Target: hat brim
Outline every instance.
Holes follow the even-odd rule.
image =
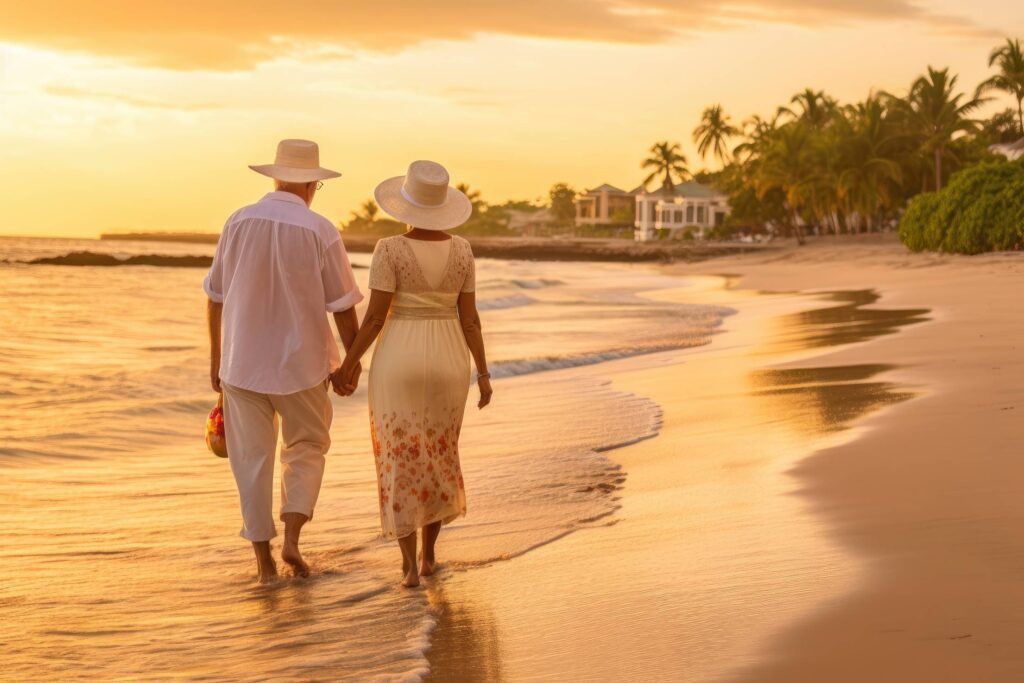
[[[266,164],[264,165],[248,165],[251,170],[274,179],[291,183],[300,183],[317,181],[340,177],[341,173],[324,168],[303,169],[279,166],[275,164]]]
[[[402,195],[401,190],[406,176],[398,176],[381,182],[374,190],[375,200],[382,210],[397,220],[420,229],[441,231],[455,228],[465,223],[472,214],[472,203],[464,193],[451,186],[447,187],[447,196],[444,203],[436,207],[422,207],[411,203]]]

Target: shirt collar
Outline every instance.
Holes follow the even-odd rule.
[[[266,194],[263,198],[263,200],[272,200],[283,201],[306,206],[306,203],[299,197],[289,192],[279,191],[274,191]]]

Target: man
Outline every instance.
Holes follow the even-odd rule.
[[[312,517],[322,480],[333,412],[326,385],[340,364],[339,352],[325,312],[331,312],[346,350],[355,337],[358,325],[354,307],[362,298],[338,231],[330,221],[308,208],[323,180],[341,175],[320,167],[318,145],[306,140],[282,140],[278,146],[275,164],[249,167],[275,180],[275,191],[231,215],[224,228],[204,288],[209,298],[208,316],[211,345],[211,380],[214,391],[223,392],[226,437],[230,464],[238,488],[243,522],[241,536],[253,543],[260,583],[272,581],[278,573],[268,543],[277,533],[272,511],[274,461],[280,420],[283,444],[280,518],[286,529],[281,555],[299,577],[310,573],[298,547],[301,528]]]

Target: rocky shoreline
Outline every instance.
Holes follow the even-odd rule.
[[[467,236],[477,258],[496,258],[514,260],[555,261],[652,262],[690,262],[774,249],[774,245],[748,244],[729,242],[696,242],[674,241],[637,242],[621,239],[484,237]],[[214,244],[220,236],[212,233],[113,233],[101,235],[102,240],[117,240]],[[355,253],[371,253],[380,235],[343,235],[346,250]]]

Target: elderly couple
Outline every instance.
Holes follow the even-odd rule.
[[[243,523],[241,536],[254,544],[259,582],[271,582],[277,574],[269,543],[277,533],[272,509],[274,460],[281,423],[281,517],[285,530],[282,558],[301,577],[310,571],[299,550],[300,530],[313,516],[329,447],[332,410],[328,387],[344,397],[353,394],[359,382],[363,354],[377,340],[368,382],[370,432],[376,467],[382,535],[398,541],[402,555],[402,586],[411,587],[435,571],[435,545],[441,526],[466,513],[466,501],[457,445],[471,378],[469,355],[475,362],[482,409],[492,396],[475,296],[475,266],[470,246],[464,239],[444,233],[468,220],[472,207],[465,195],[449,185],[448,172],[438,163],[416,160],[405,175],[383,181],[374,192],[381,209],[410,227],[406,233],[377,242],[369,274],[370,299],[360,327],[353,307],[362,300],[339,232],[329,220],[308,208],[323,180],[341,175],[320,166],[318,145],[306,140],[284,140],[278,146],[275,164],[249,167],[274,180],[274,191],[232,215],[225,224],[204,288],[208,296],[212,388],[222,393],[229,460],[239,493]],[[342,361],[325,312],[331,312],[347,354]],[[417,559],[417,530],[422,534],[422,552]]]

